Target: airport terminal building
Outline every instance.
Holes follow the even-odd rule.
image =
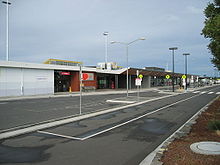
[[[80,90],[80,80],[79,76],[81,63],[69,61],[49,59],[45,64],[28,63],[9,61],[0,61],[0,97],[9,96],[35,95],[44,94],[53,94],[57,92],[74,92]],[[127,68],[119,68],[112,65],[108,65],[111,66],[107,68],[99,67],[82,67],[82,88],[86,90],[105,89],[111,89],[126,88],[126,82]],[[129,68],[128,72],[129,78],[129,89],[136,88],[135,81],[137,77],[137,73],[143,75],[141,88],[147,88],[159,86],[168,86],[172,84],[171,79],[167,79],[166,75],[172,76],[172,73],[166,71],[160,68],[151,67],[147,67],[142,69],[136,68]],[[178,73],[174,73],[174,81],[177,86],[181,81],[181,77],[183,74]],[[189,81],[195,81],[198,76],[188,75],[191,80]]]

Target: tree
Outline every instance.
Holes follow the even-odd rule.
[[[208,48],[211,52],[213,56],[212,60],[211,60],[214,65],[220,70],[220,0],[214,0],[214,2],[213,3],[209,3],[207,7],[205,8],[204,13],[206,17],[205,21],[205,25],[202,31],[202,36],[203,34],[205,38],[210,38],[210,42],[208,46]]]

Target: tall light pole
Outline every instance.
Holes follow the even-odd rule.
[[[185,90],[187,90],[187,56],[191,54],[189,53],[183,53],[183,54],[185,57],[185,71],[186,81]]]
[[[107,69],[108,55],[108,35],[109,33],[108,32],[104,32],[103,34],[105,37],[105,69]]]
[[[129,87],[128,82],[128,49],[129,45],[130,45],[135,42],[141,40],[146,40],[144,39],[146,38],[142,37],[140,38],[139,38],[130,42],[127,43],[123,42],[112,41],[111,44],[117,43],[122,44],[126,46],[126,58],[127,72],[126,82],[127,94],[127,98],[128,96],[128,85]]]
[[[172,47],[168,49],[172,51],[172,58],[173,64],[172,77],[172,81],[173,91],[174,93],[174,51],[178,49],[177,47]]]
[[[9,5],[11,5],[11,4],[8,0],[6,1],[2,1],[3,4],[6,4],[6,61],[9,61]]]

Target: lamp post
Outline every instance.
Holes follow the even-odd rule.
[[[123,42],[112,41],[111,44],[117,43],[122,44],[126,46],[126,59],[127,71],[126,81],[127,95],[128,98],[128,49],[129,45],[130,45],[135,42],[141,40],[146,40],[144,39],[146,38],[143,37],[139,38],[130,42],[127,43]]]
[[[168,49],[172,51],[172,58],[173,64],[172,77],[172,81],[173,91],[174,93],[174,51],[178,49],[177,47],[172,47]]]
[[[183,54],[185,57],[185,71],[186,81],[185,90],[187,90],[187,56],[191,54],[189,53],[183,53]]]
[[[108,35],[109,33],[108,32],[104,32],[103,34],[105,37],[105,69],[107,69],[108,53]]]
[[[8,0],[6,1],[2,1],[3,4],[6,4],[6,61],[9,61],[9,5],[11,5],[11,4]]]

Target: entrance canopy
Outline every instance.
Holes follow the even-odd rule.
[[[168,75],[172,76],[173,74],[172,72],[160,71],[152,71],[144,69],[134,68],[129,68],[128,72],[130,76],[131,75],[136,75],[137,73],[137,69],[140,75],[141,74],[144,76],[150,76],[165,77],[167,75]],[[174,77],[178,77],[180,78],[185,74],[178,73],[174,73]],[[127,74],[127,72],[125,71],[122,73],[120,74]],[[187,74],[190,76],[196,76],[198,75],[193,75]]]

